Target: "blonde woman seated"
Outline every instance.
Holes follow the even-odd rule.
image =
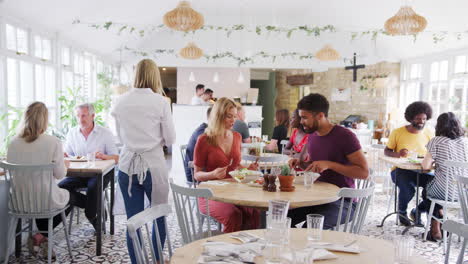
[[[70,163],[64,159],[62,145],[59,139],[54,136],[45,134],[48,126],[48,108],[41,102],[34,102],[27,107],[23,120],[24,124],[17,137],[13,139],[8,148],[7,157],[7,161],[14,164],[31,165],[56,163],[56,166],[53,171],[53,177],[58,180],[64,178]],[[52,185],[50,190],[43,193],[48,195],[42,198],[47,200],[49,193],[52,193],[51,200],[51,206],[55,209],[60,209],[66,206],[70,200],[70,195],[67,190],[59,188],[58,185]],[[35,254],[35,250],[33,250],[33,246],[41,246],[44,251],[43,255],[47,257],[47,233],[38,233],[27,243],[32,254]],[[30,186],[39,192],[43,188],[49,189],[49,183],[50,179],[39,178],[32,185],[26,181],[16,181],[16,185]],[[48,219],[36,219],[36,224],[39,231],[47,232],[48,228]],[[53,228],[62,222],[61,216],[58,215],[53,218]],[[70,206],[66,211],[67,215],[70,210]]]
[[[235,103],[231,100],[226,98],[221,98],[214,104],[205,133],[199,136],[194,152],[194,165],[195,179],[198,181],[216,180],[230,178],[229,172],[243,167],[240,165],[241,159],[241,148],[242,138],[239,133],[231,131],[237,116],[237,111]],[[259,228],[259,211],[255,209],[209,200],[209,207],[210,211],[209,214],[224,226],[223,232],[227,233],[242,230]],[[201,212],[206,214],[205,200],[200,198],[199,205]],[[258,166],[257,164],[250,164],[249,169],[256,170]]]

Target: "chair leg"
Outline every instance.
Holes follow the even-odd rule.
[[[389,214],[392,203],[393,202],[395,189],[394,190],[395,186],[393,183],[391,190],[391,192],[390,192],[387,204],[387,214]]]
[[[48,221],[48,263],[51,264],[52,262],[52,253],[54,244],[53,233],[53,218],[49,218]]]
[[[443,232],[442,231],[443,243],[443,251],[445,255],[447,248],[447,232],[446,230],[442,230]],[[443,222],[444,224],[447,219],[447,213],[448,212],[444,213],[443,217],[443,221],[442,224]]]
[[[69,234],[66,228],[67,224],[66,221],[66,217],[65,212],[62,212],[61,215],[62,220],[64,228],[65,236],[69,253],[72,261],[73,261],[73,257],[71,249],[71,245],[70,241]]]
[[[427,220],[426,224],[425,229],[423,240],[424,241],[428,240],[427,239],[427,236],[429,231],[429,227],[431,223],[432,216],[435,208],[435,204],[437,203],[431,201],[431,203],[430,208],[427,214]],[[445,248],[444,251],[445,253]]]
[[[4,264],[7,264],[9,259],[9,255],[11,247],[10,246],[15,244],[13,241],[16,236],[16,228],[18,219],[16,217],[10,216],[11,217],[10,220],[8,227],[8,233],[6,243],[7,241],[6,249],[4,257],[5,257]]]
[[[70,235],[72,231],[72,224],[73,220],[74,212],[75,207],[73,206],[71,206],[70,216],[69,231],[68,231]]]
[[[458,264],[462,264],[463,262],[464,255],[467,242],[467,238],[466,240],[464,237],[462,246],[460,250],[460,254],[459,255],[456,263]]]

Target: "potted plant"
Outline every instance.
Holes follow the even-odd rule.
[[[291,174],[291,170],[288,165],[283,165],[281,168],[281,173],[278,177],[278,178],[280,182],[280,190],[282,191],[291,192],[289,191],[294,191],[295,187],[293,185],[294,180],[294,176]]]

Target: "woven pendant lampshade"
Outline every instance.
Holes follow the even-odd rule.
[[[334,61],[339,59],[340,58],[340,54],[334,49],[330,46],[332,45],[325,45],[322,49],[318,51],[315,55],[316,58],[322,61]]]
[[[384,27],[387,33],[391,35],[412,35],[421,32],[426,28],[427,24],[427,20],[423,17],[415,13],[413,9],[409,6],[402,6],[395,16],[390,18],[385,22]]]
[[[203,50],[198,47],[192,42],[189,42],[186,47],[182,48],[179,53],[180,56],[186,59],[197,59],[203,56]]]
[[[199,13],[193,9],[188,1],[181,1],[176,8],[170,11],[164,15],[163,19],[163,23],[168,27],[174,30],[187,32],[190,31],[194,31],[200,28],[204,25],[204,17]]]

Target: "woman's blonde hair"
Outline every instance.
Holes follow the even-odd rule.
[[[34,141],[43,133],[47,130],[48,124],[48,110],[44,103],[40,102],[32,102],[27,108],[24,114],[23,121],[23,125],[20,131],[19,137],[24,138],[26,142],[30,143]]]
[[[216,139],[219,136],[223,136],[226,130],[224,123],[227,116],[228,111],[236,108],[236,104],[231,100],[227,98],[223,97],[218,99],[212,108],[208,122],[208,125],[205,131],[207,136],[207,140],[211,145],[218,146]]]
[[[164,96],[165,94],[162,86],[160,73],[159,69],[157,65],[153,60],[149,59],[143,59],[137,64],[136,69],[134,84],[134,88],[152,88],[153,92],[158,93]]]

